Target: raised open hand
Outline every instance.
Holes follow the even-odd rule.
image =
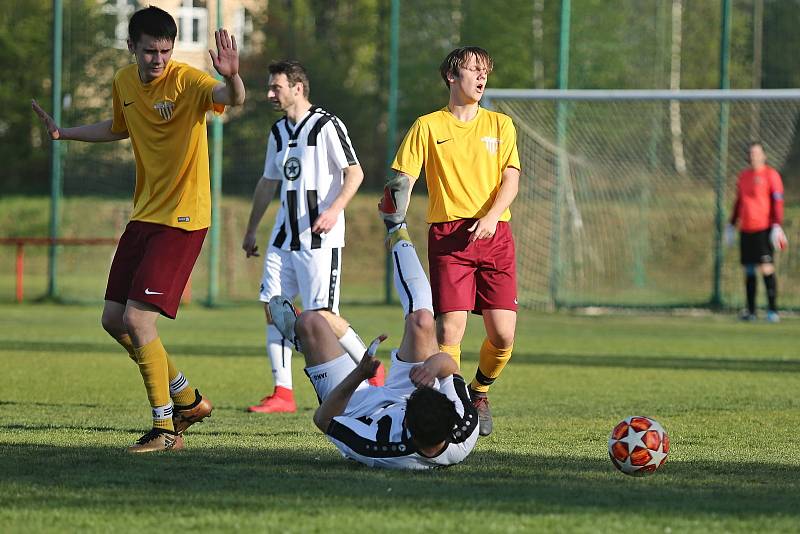
[[[221,28],[215,31],[216,53],[212,50],[208,50],[214,67],[220,75],[226,78],[236,75],[239,69],[239,58],[237,44],[234,36],[228,34],[227,30]]]
[[[51,139],[56,140],[61,137],[60,130],[51,116],[41,108],[35,99],[32,99],[31,104],[32,109],[39,117],[47,129]]]

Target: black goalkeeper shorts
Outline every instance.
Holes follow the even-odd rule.
[[[741,265],[773,263],[773,256],[774,250],[769,237],[770,229],[757,232],[740,232],[740,241]]]

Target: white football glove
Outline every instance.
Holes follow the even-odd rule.
[[[725,228],[724,235],[724,239],[725,245],[729,247],[734,245],[736,236],[736,230],[735,226],[731,224],[727,224]]]
[[[781,226],[777,224],[773,224],[771,228],[770,235],[770,240],[774,249],[777,250],[785,250],[788,245],[788,241],[784,232]]]

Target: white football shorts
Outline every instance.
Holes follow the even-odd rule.
[[[291,300],[300,295],[303,310],[313,310],[326,309],[338,315],[339,308],[341,269],[341,248],[323,248],[310,250],[288,251],[269,245],[265,258],[259,298],[261,302],[268,302],[272,296],[281,295]]]

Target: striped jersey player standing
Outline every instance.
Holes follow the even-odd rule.
[[[344,210],[363,180],[363,174],[345,126],[337,117],[309,101],[309,79],[303,66],[297,61],[279,61],[269,65],[268,98],[276,109],[286,114],[270,128],[263,174],[254,191],[252,207],[242,246],[248,256],[258,256],[255,232],[275,191],[280,186],[280,206],[267,247],[259,298],[264,303],[266,315],[266,345],[274,382],[274,390],[248,411],[263,413],[294,412],[296,408],[292,386],[291,363],[291,346],[271,322],[268,304],[271,297],[280,295],[291,300],[300,297],[303,309],[316,310],[329,321],[341,344],[357,362],[366,350],[364,344],[347,322],[338,315],[345,223]]]
[[[478,107],[493,66],[491,55],[480,47],[462,47],[451,52],[440,65],[440,74],[449,92],[449,101],[446,107],[417,119],[404,138],[392,165],[395,174],[387,182],[380,208],[388,229],[403,223],[414,183],[424,167],[429,197],[426,221],[429,225],[428,255],[439,348],[448,353],[460,364],[461,344],[470,311],[482,315],[486,336],[481,346],[478,369],[470,385],[470,393],[480,415],[482,436],[492,432],[492,418],[487,393],[511,357],[515,332],[517,307],[515,249],[509,221],[511,216],[509,208],[517,194],[520,174],[520,162],[516,144],[516,132],[510,117]]]
[[[306,373],[315,389],[321,404],[314,414],[314,423],[339,450],[344,457],[372,467],[417,470],[444,467],[462,462],[472,451],[478,439],[478,414],[470,399],[464,379],[460,376],[457,364],[449,354],[439,351],[436,339],[430,286],[405,227],[393,230],[389,237],[394,267],[394,282],[402,303],[405,317],[404,333],[399,348],[391,352],[391,364],[384,386],[374,387],[367,384],[381,363],[374,356],[379,343],[386,339],[385,334],[376,338],[358,365],[343,351],[327,321],[315,311],[304,311],[295,323],[295,311],[288,300],[276,297],[269,302],[275,322],[287,338],[296,337],[306,360]]]
[[[745,272],[745,283],[747,308],[740,317],[743,321],[755,321],[756,316],[757,271],[761,273],[766,290],[768,302],[767,322],[779,322],[777,306],[777,283],[774,264],[774,251],[786,247],[787,241],[782,228],[783,218],[783,185],[779,173],[772,167],[766,164],[766,156],[763,146],[760,142],[752,142],[748,148],[750,166],[739,173],[736,189],[736,199],[729,224],[726,230],[726,240],[730,243],[734,241],[735,226],[738,222],[740,233],[740,245],[741,263]]]
[[[241,106],[245,97],[244,85],[238,73],[239,63],[235,40],[224,30],[215,31],[217,52],[209,51],[214,67],[225,81],[219,82],[207,73],[171,59],[177,28],[175,20],[166,12],[153,6],[135,12],[129,22],[128,48],[136,62],[117,71],[113,84],[113,118],[99,123],[61,129],[34,101],[33,106],[54,139],[105,142],[130,138],[136,162],[136,181],[131,219],[120,239],[109,273],[102,320],[103,327],[127,352],[138,365],[152,410],[153,427],[127,450],[133,453],[183,449],[182,432],[211,414],[212,404],[192,387],[163,347],[156,324],[159,315],[176,318],[181,296],[200,251],[210,222],[211,206],[206,120],[207,111],[222,111],[225,105]]]

